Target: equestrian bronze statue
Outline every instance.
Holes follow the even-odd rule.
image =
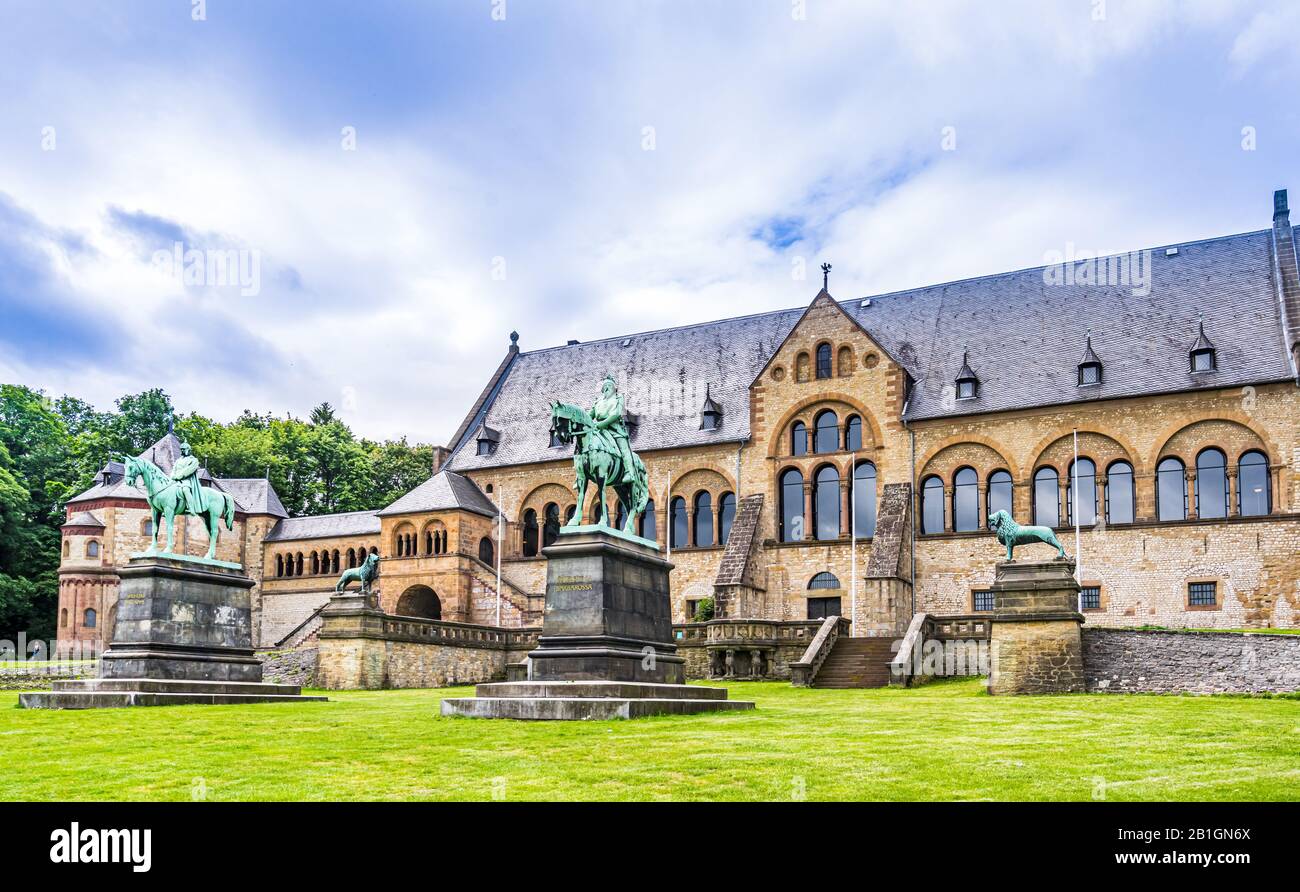
[[[188,443],[181,443],[182,456],[176,462],[170,475],[148,460],[136,457],[122,456],[125,467],[125,480],[134,487],[137,480],[143,480],[153,523],[153,536],[145,554],[157,554],[157,539],[162,519],[166,519],[166,544],[162,554],[173,555],[175,518],[193,514],[203,520],[209,537],[206,559],[215,560],[219,523],[223,519],[227,529],[233,531],[235,500],[228,494],[214,488],[201,486],[198,478],[199,462],[191,453]]]
[[[575,487],[578,509],[565,528],[581,526],[588,484],[596,484],[599,515],[595,523],[611,527],[605,491],[607,486],[613,489],[626,515],[622,533],[635,535],[637,520],[646,507],[649,495],[646,469],[642,461],[629,446],[629,434],[625,419],[624,401],[612,376],[605,376],[601,393],[589,413],[579,406],[553,401],[551,427],[557,439],[565,445],[574,444]]]

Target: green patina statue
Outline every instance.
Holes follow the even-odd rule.
[[[619,394],[613,376],[605,376],[601,392],[590,412],[573,405],[552,401],[552,429],[557,439],[564,444],[575,443],[574,462],[578,506],[584,505],[588,483],[597,484],[600,515],[596,520],[599,525],[610,526],[605,490],[607,485],[613,488],[626,514],[626,522],[621,531],[634,536],[637,519],[645,509],[648,501],[648,487],[646,469],[641,459],[630,449],[623,397]],[[581,526],[583,513],[578,511],[565,527]]]
[[[994,533],[998,541],[1007,548],[1007,561],[1013,561],[1013,550],[1015,546],[1039,542],[1053,546],[1058,549],[1058,558],[1067,558],[1066,553],[1062,545],[1050,528],[1043,526],[1021,526],[1004,510],[1000,510],[988,516],[988,526],[990,531]]]
[[[139,479],[143,481],[153,522],[153,536],[146,554],[157,554],[157,537],[161,527],[160,518],[166,518],[166,544],[162,554],[173,555],[176,516],[194,515],[204,519],[209,538],[206,560],[214,560],[218,537],[219,521],[224,520],[228,530],[233,531],[235,500],[229,495],[216,489],[201,486],[198,476],[199,462],[191,453],[188,443],[181,443],[182,456],[176,462],[170,475],[146,459],[127,456],[121,456],[125,466],[125,480],[133,487]]]
[[[342,593],[350,582],[357,581],[360,585],[360,594],[369,597],[371,593],[371,586],[378,575],[379,555],[373,553],[368,555],[362,564],[357,567],[345,569],[340,576],[336,584],[335,593]]]

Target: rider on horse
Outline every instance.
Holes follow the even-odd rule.
[[[629,435],[624,418],[624,399],[617,391],[616,381],[612,375],[607,375],[602,384],[602,392],[591,409],[590,415],[595,424],[593,436],[621,458],[623,470],[621,482],[625,484],[632,484],[635,480],[635,466],[629,444]]]
[[[180,447],[182,456],[177,459],[169,476],[179,485],[184,502],[179,508],[178,513],[202,513],[204,506],[200,481],[198,475],[200,464],[199,460],[193,456],[189,442],[181,442]]]

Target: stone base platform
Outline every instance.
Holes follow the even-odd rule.
[[[20,694],[20,703],[23,708],[44,709],[77,709],[129,707],[133,706],[202,705],[326,701],[326,696],[301,696],[300,686],[253,682],[202,681],[141,678],[133,679],[101,678],[72,681],[54,681],[52,690]]]
[[[686,685],[594,680],[572,681],[525,681],[481,684],[476,687],[476,697],[444,699],[440,710],[443,716],[529,720],[593,720],[630,719],[656,715],[685,715],[716,711],[754,710],[753,701],[730,701],[726,689]]]

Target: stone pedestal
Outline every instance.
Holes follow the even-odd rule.
[[[27,708],[81,708],[182,703],[226,703],[320,699],[300,697],[298,686],[262,683],[262,667],[253,652],[249,590],[255,583],[237,569],[173,557],[134,557],[118,572],[121,580],[113,640],[100,659],[100,678],[55,683],[52,691],[20,695],[20,703]]]
[[[528,681],[478,685],[476,698],[443,700],[441,714],[483,718],[562,719],[630,718],[663,713],[691,713],[724,709],[753,709],[753,703],[727,700],[727,690],[684,685],[684,661],[673,642],[669,581],[671,566],[651,543],[605,528],[589,526],[565,531],[543,552],[548,562],[545,613],[538,647],[528,655]]]
[[[1078,610],[1079,585],[1074,578],[1075,565],[1072,561],[1058,559],[1049,561],[997,563],[994,586],[994,609],[991,625],[991,664],[988,689],[991,694],[1058,693],[1084,691],[1084,678],[1080,627],[1085,618]]]

